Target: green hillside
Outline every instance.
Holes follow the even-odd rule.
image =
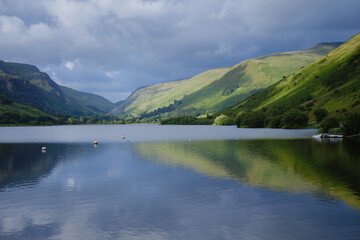
[[[99,113],[108,113],[113,107],[112,103],[101,97],[93,94],[87,94],[67,88],[63,89],[52,80],[50,78],[46,73],[40,72],[38,68],[34,66],[26,64],[15,63],[0,61],[0,93],[18,103],[34,107],[53,115],[70,115],[74,116],[89,115],[93,115]]]
[[[0,125],[7,124],[46,124],[46,122],[54,120],[54,117],[35,108],[17,103],[6,97],[0,94]]]
[[[61,90],[59,86],[53,81],[50,78],[46,73],[40,72],[38,68],[35,66],[27,64],[15,63],[9,62],[5,62],[0,60],[0,73],[4,73],[9,75],[16,76],[20,77],[22,80],[27,81],[36,86],[41,88],[46,91],[50,93],[58,96],[64,98],[64,95]]]
[[[124,101],[110,113],[116,114],[120,114],[129,113],[139,115],[146,112],[150,112],[156,109],[164,107],[170,104],[174,103],[175,100],[181,100],[185,96],[205,87],[214,81],[218,79],[224,75],[230,68],[215,68],[217,69],[212,69],[199,74],[191,78],[177,81],[171,81],[140,88],[135,91]]]
[[[115,106],[113,103],[101,96],[90,93],[83,92],[72,89],[64,86],[60,86],[61,89],[64,94],[74,102],[77,102],[82,105],[85,106],[98,113],[107,113],[111,111]]]
[[[315,124],[314,110],[321,108],[328,112],[328,117],[334,117],[341,119],[345,118],[349,113],[360,112],[360,33],[359,33],[339,47],[313,63],[303,68],[273,85],[226,110],[222,113],[234,119],[238,115],[238,121],[243,121],[247,114],[248,116],[257,112],[258,117],[261,115],[266,118],[264,127],[271,125],[271,121],[280,121],[280,117],[291,109],[299,111],[307,115],[310,120],[310,124]],[[244,125],[244,122],[239,124]]]
[[[141,115],[147,117],[158,115],[156,118],[189,115],[195,116],[207,113],[214,113],[232,105],[261,90],[273,84],[284,76],[288,75],[316,60],[337,47],[341,43],[324,43],[315,46],[311,49],[299,51],[273,54],[244,61],[230,68],[225,68],[213,69],[197,75],[192,78],[180,81],[174,81],[157,84],[139,89],[133,92],[132,95],[111,112],[115,114],[128,114]]]
[[[190,95],[185,97],[182,101],[183,107],[192,106],[205,112],[212,113],[219,111],[234,104],[259,91],[273,84],[278,81],[284,76],[286,76],[313,62],[340,45],[340,43],[325,43],[317,45],[311,49],[299,51],[273,54],[244,61],[231,68],[223,77],[209,85]]]

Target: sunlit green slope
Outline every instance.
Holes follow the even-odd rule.
[[[341,43],[324,43],[307,50],[273,54],[244,61],[230,68],[225,68],[213,69],[200,74],[192,78],[180,81],[174,81],[157,84],[136,90],[132,95],[111,112],[117,114],[131,113],[137,115],[150,112],[173,104],[174,100],[181,101],[174,105],[175,109],[170,109],[162,111],[167,113],[165,117],[169,117],[179,115],[197,115],[207,113],[213,113],[228,107],[265,88],[278,81],[284,76],[288,75],[316,60],[337,47]]]
[[[318,108],[325,108],[331,116],[340,117],[348,112],[360,112],[360,34],[357,34],[345,43],[315,62],[303,68],[264,90],[254,95],[234,106],[224,111],[226,115],[233,116],[243,112],[256,111],[262,110],[266,114],[273,112],[285,111],[292,108],[297,108],[307,113],[312,121],[313,119],[313,111]],[[277,111],[272,110],[277,109]]]
[[[205,87],[214,81],[218,79],[224,75],[230,68],[215,68],[217,69],[212,69],[199,74],[191,78],[177,81],[171,81],[157,84],[141,88],[135,91],[123,102],[116,108],[111,112],[114,114],[133,113],[132,114],[138,115],[145,112],[149,112],[159,108],[167,106],[170,104],[174,103],[174,100],[181,100],[185,96]]]
[[[15,123],[23,122],[28,124],[31,119],[29,118],[50,117],[54,117],[49,114],[43,112],[35,108],[17,103],[6,97],[2,95],[0,95],[0,125],[5,123],[7,124],[11,123],[11,119]],[[10,123],[9,121],[10,118]]]
[[[284,76],[286,76],[313,62],[341,44],[339,43],[324,43],[307,50],[273,54],[244,61],[236,65],[220,79],[192,94],[183,98],[183,107],[192,106],[205,112],[212,113],[221,110],[234,104],[259,91],[273,84],[278,81]]]

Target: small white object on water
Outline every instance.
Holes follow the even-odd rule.
[[[94,141],[94,145],[98,145],[98,141]]]
[[[125,136],[120,137],[123,139],[125,139]]]
[[[46,152],[47,148],[45,146],[43,147],[42,148],[42,152]]]

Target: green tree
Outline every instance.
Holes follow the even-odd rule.
[[[227,125],[232,125],[234,124],[232,120],[233,119],[231,119],[227,116],[223,114],[219,115],[221,116],[216,117],[216,119],[214,121],[214,125],[222,126]]]
[[[313,113],[316,119],[316,122],[320,123],[328,114],[328,111],[327,110],[322,108],[319,108],[315,110],[314,111]]]
[[[360,132],[360,114],[358,113],[352,113],[347,116],[346,116],[342,122],[342,126],[341,127],[345,135],[350,135],[359,134]]]
[[[284,114],[282,118],[281,124],[283,128],[293,129],[306,127],[308,124],[308,119],[307,115],[298,110],[294,109],[290,110],[285,113]]]
[[[244,122],[243,126],[244,125],[250,128],[262,128],[264,127],[265,115],[263,112],[258,111],[256,112],[252,112],[246,115],[243,121]]]
[[[278,116],[276,117],[272,117],[271,120],[267,126],[267,127],[272,128],[280,128],[281,126],[282,116]]]
[[[321,128],[319,132],[324,132],[322,133],[329,132],[330,127],[331,128],[335,128],[339,127],[339,121],[334,117],[326,117],[321,121],[320,126]]]
[[[241,126],[244,119],[246,115],[245,113],[240,113],[242,114],[239,114],[236,116],[235,123],[238,128],[240,128],[240,126]]]

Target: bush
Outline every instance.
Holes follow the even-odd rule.
[[[359,134],[360,132],[360,114],[358,113],[352,113],[345,117],[342,123],[342,127],[341,127],[345,135],[350,135]]]
[[[281,122],[281,126],[284,128],[293,129],[306,127],[308,124],[308,119],[307,115],[298,110],[294,109],[293,109],[291,110],[290,110],[283,115]]]
[[[315,110],[314,111],[313,113],[316,119],[316,122],[320,123],[328,114],[328,111],[322,108],[319,108]]]
[[[321,127],[320,132],[329,132],[330,127],[331,128],[335,128],[339,127],[339,121],[334,117],[326,117],[321,121],[320,126]]]

